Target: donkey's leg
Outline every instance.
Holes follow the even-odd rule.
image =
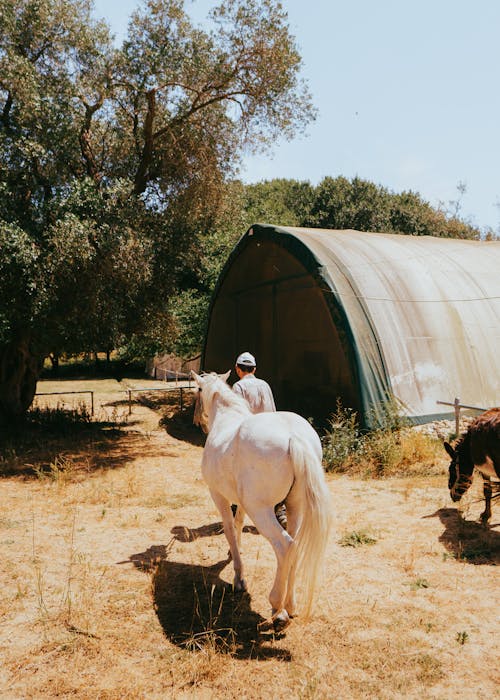
[[[483,492],[485,500],[485,511],[481,514],[480,519],[483,525],[487,525],[492,513],[491,509],[492,491],[492,487],[491,480],[489,476],[482,475],[483,479]]]
[[[234,568],[234,586],[235,590],[242,591],[246,590],[247,586],[243,576],[243,565],[239,549],[239,544],[230,502],[219,492],[211,488],[209,489],[213,500],[221,515],[224,529],[224,533],[227,539]],[[238,508],[236,516],[238,519],[238,512],[241,508]],[[244,515],[242,510],[242,514],[241,519]]]
[[[291,558],[293,557],[294,543],[289,533],[283,529],[277,521],[273,506],[254,511],[249,508],[248,513],[261,535],[267,538],[274,550],[277,561],[277,566],[274,584],[269,596],[269,600],[272,608],[273,623],[276,631],[284,629],[289,623],[289,616],[284,604],[287,593],[287,587]]]

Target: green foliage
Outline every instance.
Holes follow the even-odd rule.
[[[325,177],[316,189],[314,202],[306,221],[306,225],[334,229],[354,229],[362,231],[387,231],[392,230],[390,223],[389,197],[386,189],[356,177],[351,181],[344,177],[333,178]]]
[[[338,398],[336,409],[329,421],[329,426],[323,438],[323,456],[324,462],[328,471],[340,472],[345,471],[349,464],[350,460],[361,456],[363,451],[363,439],[360,432],[358,423],[357,414],[352,409],[344,408]]]
[[[224,0],[213,12],[209,31],[194,26],[181,0],[146,0],[132,16],[124,46],[114,50],[106,24],[93,20],[91,0],[2,0],[0,16],[0,368],[16,358],[19,375],[0,386],[0,414],[26,409],[36,381],[32,364],[28,381],[19,363],[27,352],[41,354],[113,349],[126,343],[134,354],[165,350],[194,318],[194,308],[207,309],[206,297],[220,266],[215,251],[226,253],[225,236],[206,238],[227,216],[226,183],[235,171],[244,149],[264,149],[280,134],[290,138],[314,117],[309,94],[299,77],[301,61],[281,5],[273,0]],[[195,327],[192,338],[182,342],[189,347],[200,342],[201,330]],[[9,394],[24,398],[2,401]],[[171,303],[179,290],[179,304]],[[22,335],[23,351],[17,346]]]
[[[476,239],[480,237],[480,230],[459,219],[456,210],[448,213],[441,209],[435,209],[419,195],[413,192],[394,193],[383,187],[357,177],[350,180],[344,177],[333,178],[325,177],[315,189],[312,207],[303,221],[303,225],[334,229],[353,229],[361,231],[388,232],[416,235],[429,235],[461,238]]]
[[[339,544],[344,547],[352,547],[356,548],[364,545],[368,545],[375,544],[377,540],[364,530],[359,530],[344,534],[339,540]]]
[[[385,429],[380,429],[372,432],[364,439],[365,455],[365,459],[370,463],[372,473],[376,476],[383,476],[394,471],[403,459],[403,449],[397,432]]]
[[[426,589],[430,587],[430,583],[425,578],[419,577],[417,579],[409,584],[408,584],[412,590]]]
[[[245,200],[244,205],[247,228],[254,223],[260,222],[269,223],[285,226],[301,226],[306,219],[314,201],[314,188],[307,182],[283,179],[275,179],[245,186]]]
[[[408,429],[407,422],[401,415],[397,402],[390,396],[387,401],[376,410],[377,422],[376,427],[368,431],[362,431],[358,423],[356,413],[338,403],[322,439],[324,466],[327,471],[356,473],[374,477],[382,477],[396,474],[408,468],[408,464],[418,464],[422,470],[421,462],[433,464],[437,445],[433,439]]]
[[[0,298],[3,302],[0,306],[0,344],[8,342],[11,337],[11,331],[19,325],[33,322],[43,307],[46,299],[46,292],[43,282],[43,277],[39,262],[39,252],[36,246],[19,226],[0,221]],[[17,311],[13,318],[13,310]]]

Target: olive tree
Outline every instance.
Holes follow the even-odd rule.
[[[211,11],[209,22],[202,28],[192,22],[181,0],[146,0],[132,16],[124,45],[114,48],[106,24],[93,18],[91,0],[0,0],[0,420],[23,413],[32,401],[41,359],[50,352],[109,349],[131,339],[152,351],[165,345],[176,319],[169,301],[179,288],[188,289],[189,274],[199,263],[206,235],[220,215],[227,180],[234,175],[243,152],[268,147],[278,135],[291,138],[315,116],[308,92],[300,77],[301,60],[281,5],[274,0],[224,0]]]

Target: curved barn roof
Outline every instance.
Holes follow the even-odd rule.
[[[205,369],[228,369],[237,353],[247,348],[257,355],[259,375],[266,377],[275,389],[279,406],[322,418],[334,411],[336,398],[358,410],[366,423],[390,393],[402,402],[407,415],[419,421],[443,413],[436,401],[452,401],[457,395],[463,403],[485,407],[500,403],[500,243],[402,235],[254,225],[240,240],[226,264],[213,297],[204,354]]]

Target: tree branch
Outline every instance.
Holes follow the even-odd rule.
[[[147,92],[147,111],[145,119],[143,132],[144,136],[144,143],[138,168],[135,176],[134,189],[135,194],[140,194],[144,192],[146,188],[148,180],[148,172],[151,164],[153,153],[153,143],[156,136],[153,132],[154,122],[156,111],[156,89],[152,89]]]
[[[9,90],[8,93],[7,98],[2,111],[2,115],[1,119],[6,130],[10,130],[10,111],[12,107],[13,101],[12,94]]]
[[[82,99],[85,109],[85,115],[79,136],[79,141],[82,155],[85,162],[87,175],[93,179],[96,183],[100,182],[102,175],[97,164],[91,143],[91,125],[93,116],[102,106],[104,99],[102,93],[95,104],[89,105],[86,101]]]

